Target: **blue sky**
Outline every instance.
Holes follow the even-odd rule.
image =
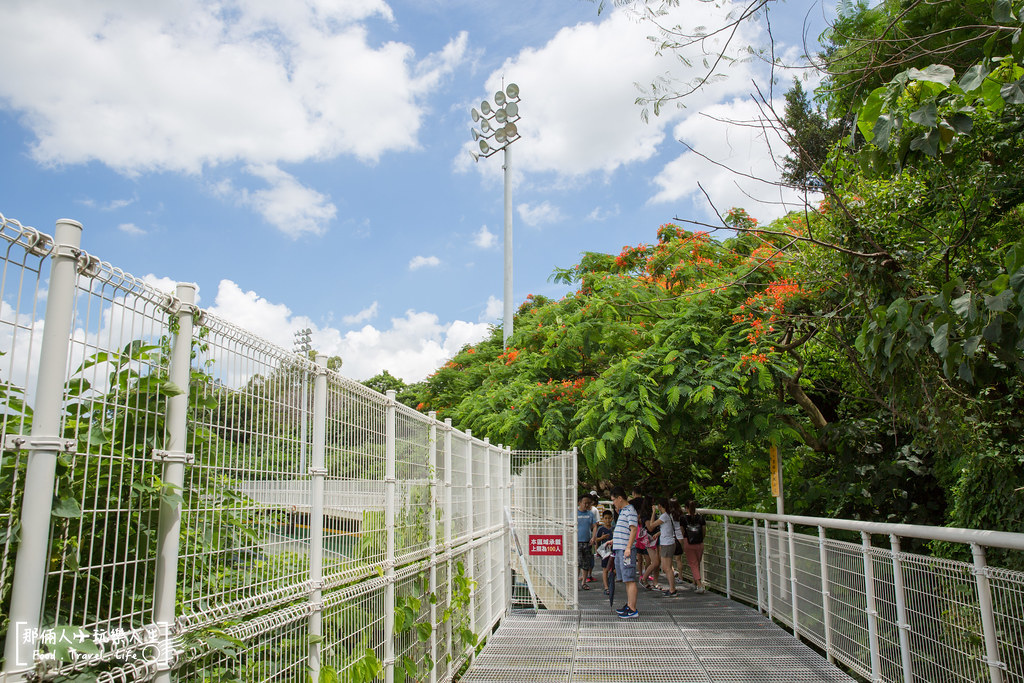
[[[720,163],[768,181],[778,178],[775,160],[787,151],[776,138],[766,142],[758,127],[723,123],[757,120],[753,81],[766,88],[768,69],[755,57],[722,70],[727,76],[690,98],[685,109],[671,107],[643,122],[636,84],[666,76],[684,81],[701,73],[702,45],[686,49],[692,68],[647,41],[657,28],[637,14],[638,5],[604,8],[584,0],[523,0],[513,3],[453,0],[221,0],[5,0],[0,31],[0,214],[50,233],[59,217],[83,223],[83,249],[170,292],[176,280],[199,283],[200,305],[287,348],[296,329],[312,327],[314,348],[344,357],[343,373],[361,380],[386,369],[408,381],[421,380],[465,344],[481,339],[502,316],[502,155],[473,163],[470,109],[511,81],[522,88],[520,138],[512,148],[516,305],[530,293],[560,296],[565,288],[547,282],[554,268],[572,266],[584,251],[617,252],[624,245],[653,240],[658,226],[676,216],[710,220],[714,215],[697,182],[722,210],[741,205],[762,219],[799,207],[800,198],[768,184],[744,179],[689,152],[680,139]],[[788,63],[798,63],[803,37],[816,38],[831,10],[809,0],[770,5],[775,52]],[[662,19],[667,25],[714,26],[741,4],[683,1]],[[735,46],[768,44],[763,19],[741,28]],[[780,72],[774,95],[780,98],[797,72]]]

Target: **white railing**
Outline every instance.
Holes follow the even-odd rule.
[[[997,548],[1024,552],[1024,534],[713,510],[701,510],[712,518],[705,544],[706,579],[712,588],[753,605],[820,649],[830,661],[838,662],[869,681],[899,682],[930,681],[1010,683],[1024,681],[1024,572],[990,567],[986,560],[986,549]],[[923,542],[945,543],[971,561],[939,558],[932,555],[906,551],[903,546],[922,546]]]
[[[0,639],[4,644],[1,680],[91,673],[102,681],[306,681],[334,669],[342,681],[450,680],[511,605],[511,544],[503,508],[510,506],[512,451],[418,412],[327,369],[325,361],[288,352],[194,306],[196,286],[181,283],[173,294],[164,293],[80,250],[81,225],[62,219],[53,237],[0,216],[0,246],[5,247],[0,296],[0,423],[4,445],[0,468]]]

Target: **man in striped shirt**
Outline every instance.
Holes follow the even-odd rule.
[[[635,543],[638,530],[638,515],[634,507],[628,503],[624,488],[617,485],[610,490],[612,501],[618,513],[618,519],[613,532],[613,549],[615,560],[615,567],[618,579],[625,584],[628,603],[616,611],[621,619],[638,618],[637,603],[638,592],[637,575],[637,561]]]

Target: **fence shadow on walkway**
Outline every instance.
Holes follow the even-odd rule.
[[[515,610],[506,617],[461,680],[467,683],[494,683],[512,681],[517,683],[622,682],[732,683],[746,681],[763,683],[824,682],[850,682],[854,680],[829,663],[826,659],[757,612],[717,594],[685,592],[673,597],[641,589],[638,603],[639,619],[619,619],[597,582],[589,591],[580,591],[578,611]],[[620,583],[615,608],[623,602],[624,592]]]

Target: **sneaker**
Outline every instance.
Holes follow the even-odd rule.
[[[629,604],[624,604],[623,606],[615,610],[620,615],[627,612],[631,611],[628,605]]]
[[[628,609],[624,612],[619,612],[619,618],[626,619],[634,619],[639,617],[639,614],[637,610],[632,610]]]
[[[706,592],[706,588],[702,586],[697,588],[696,588],[695,592],[699,594],[707,593]]]

